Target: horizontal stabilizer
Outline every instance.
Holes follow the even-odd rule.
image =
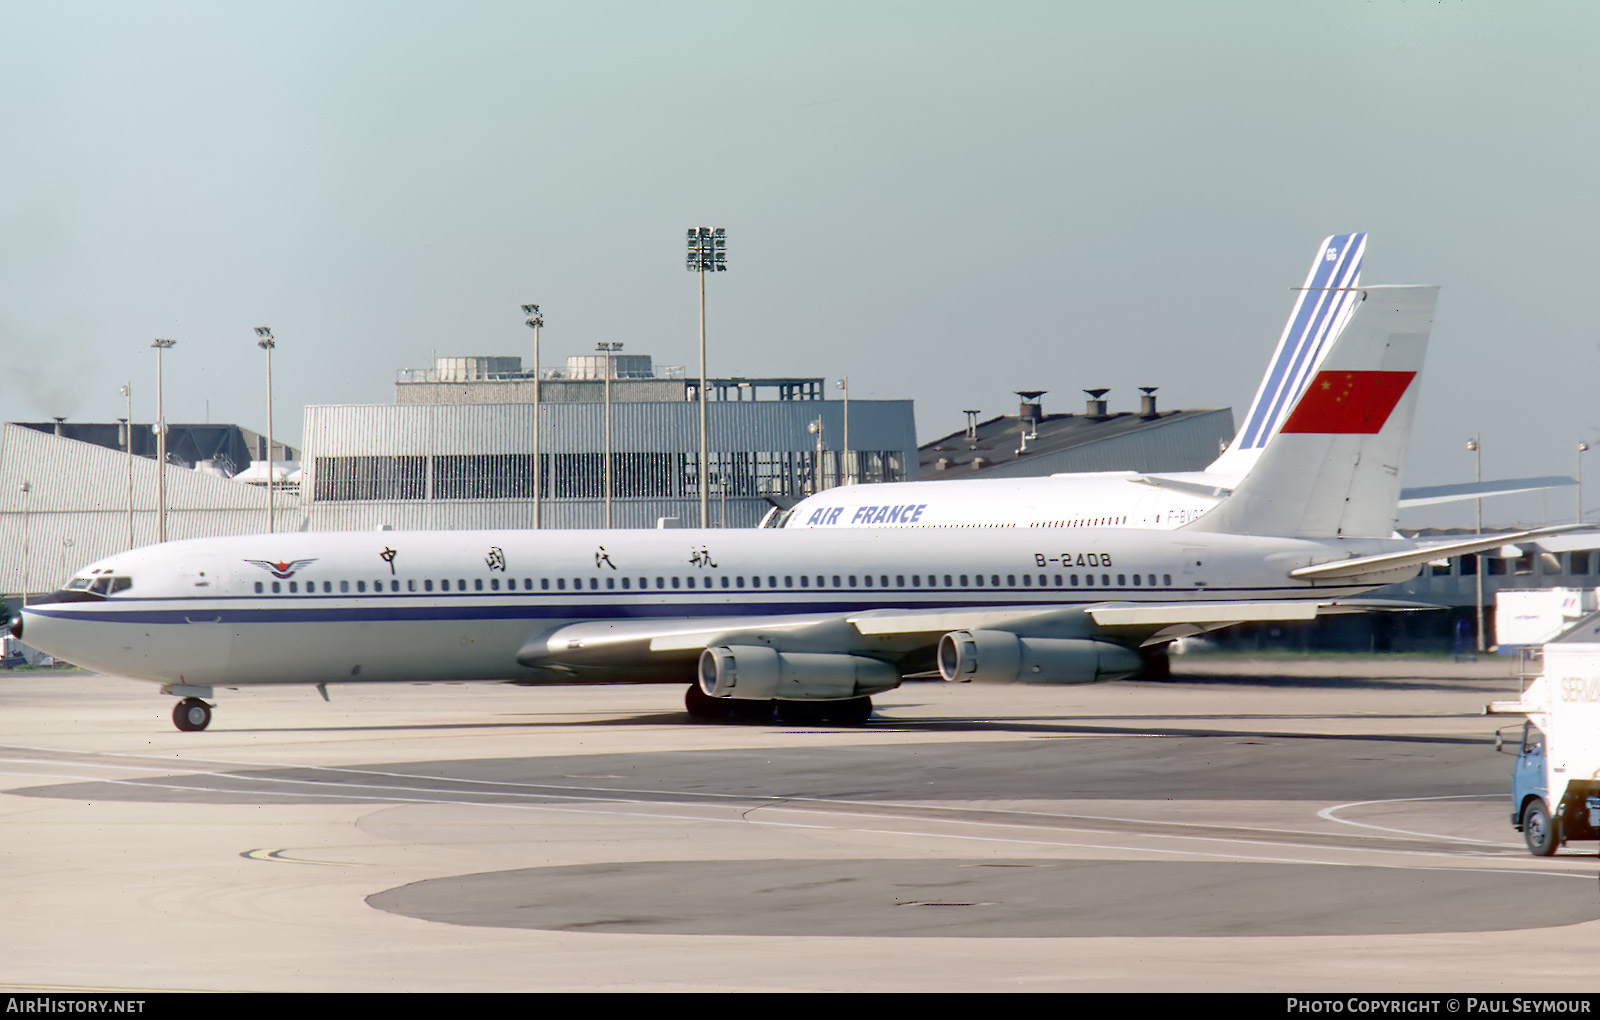
[[[1289,572],[1289,577],[1299,580],[1319,580],[1355,577],[1412,567],[1451,556],[1487,551],[1528,539],[1578,530],[1585,525],[1572,524],[1487,536],[1478,535],[1471,539],[1421,546],[1399,552],[1356,557],[1297,568]]]
[[[1403,489],[1400,494],[1400,507],[1417,507],[1476,498],[1482,498],[1577,485],[1576,479],[1566,476],[1538,476],[1532,477],[1409,488]]]

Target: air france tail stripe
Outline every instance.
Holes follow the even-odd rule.
[[[1286,334],[1299,337],[1292,346],[1285,343],[1263,386],[1246,429],[1242,449],[1264,447],[1274,427],[1301,391],[1309,368],[1313,366],[1350,296],[1325,288],[1348,285],[1358,277],[1365,235],[1356,234],[1331,237],[1321,251],[1332,248],[1338,253],[1334,261],[1319,260],[1308,275]]]
[[[1282,434],[1378,434],[1414,378],[1415,372],[1337,370],[1319,372],[1282,428]]]
[[[1316,364],[1323,348],[1353,300],[1353,295],[1325,288],[1351,286],[1358,280],[1366,234],[1349,234],[1330,237],[1318,251],[1325,254],[1330,247],[1339,253],[1332,262],[1320,257],[1308,275],[1280,344],[1280,350],[1249,413],[1239,446],[1243,449],[1260,448],[1270,438],[1272,427],[1299,394],[1309,369]],[[1291,335],[1298,338],[1292,345],[1287,342]]]
[[[1306,335],[1291,356],[1290,369],[1271,398],[1267,410],[1253,439],[1255,446],[1264,446],[1276,426],[1292,408],[1349,308],[1353,305],[1354,296],[1346,292],[1325,289],[1310,292],[1315,310]],[[1329,273],[1319,275],[1309,286],[1326,288],[1348,286],[1358,281],[1361,256],[1364,249],[1364,235],[1347,235],[1348,239]]]

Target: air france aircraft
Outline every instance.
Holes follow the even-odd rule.
[[[1349,600],[1372,587],[1405,579],[1430,558],[1500,546],[1520,535],[1498,535],[1425,548],[1392,536],[1397,459],[1409,428],[1436,295],[1432,287],[1373,290],[1259,464],[1218,509],[1177,532],[1090,528],[1070,535],[1023,532],[709,530],[292,533],[180,541],[117,554],[83,568],[63,589],[21,609],[10,629],[35,647],[91,669],[152,682],[179,699],[173,721],[187,731],[209,725],[215,689],[270,684],[328,685],[341,682],[502,681],[524,684],[656,681],[686,683],[689,713],[700,718],[778,712],[785,718],[859,725],[871,713],[871,697],[920,672],[976,683],[1084,683],[1130,676],[1141,666],[1141,648],[1242,621],[1303,619],[1352,608]]]
[[[1045,477],[970,479],[843,485],[807,497],[788,510],[775,510],[762,522],[765,527],[803,528],[906,527],[935,528],[1069,528],[1118,527],[1171,530],[1197,520],[1233,490],[1273,440],[1359,302],[1358,287],[1367,234],[1357,233],[1326,237],[1318,247],[1255,396],[1233,441],[1205,471],[1144,474],[1129,471],[1064,473]],[[1571,478],[1551,476],[1402,490],[1401,507],[1514,493],[1573,483]]]

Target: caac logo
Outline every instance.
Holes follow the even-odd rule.
[[[286,562],[275,562],[263,560],[248,559],[244,561],[269,571],[276,579],[289,579],[297,572],[312,563],[316,562],[316,558],[309,558]]]

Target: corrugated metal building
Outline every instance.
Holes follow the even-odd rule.
[[[1109,412],[1103,390],[1094,391],[1082,414],[1044,414],[1040,398],[1045,391],[1023,391],[1019,413],[977,421],[975,412],[969,412],[968,427],[923,446],[919,452],[921,477],[925,480],[990,477],[1036,477],[1059,473],[1126,470],[1152,472],[1200,470],[1215,459],[1234,433],[1231,409],[1157,411],[1153,391],[1145,393],[1140,412]]]
[[[534,404],[445,404],[386,405],[319,405],[306,408],[301,490],[310,529],[531,527],[534,519]],[[821,419],[823,445],[822,484],[836,484],[841,471],[836,446],[844,434],[843,402],[814,400],[727,400],[708,403],[710,526],[754,527],[772,506],[811,492],[817,476],[817,437],[808,427]],[[685,526],[699,526],[699,408],[693,401],[613,401],[611,405],[612,524],[620,528],[653,528],[659,518],[676,518]],[[605,403],[544,401],[540,406],[539,519],[543,528],[603,527],[605,516]],[[915,478],[916,450],[912,402],[855,400],[848,407],[852,467],[858,480],[887,481]]]
[[[157,542],[157,464],[154,459],[125,452],[8,422],[0,430],[0,593],[50,591],[82,565],[130,547],[130,466],[132,481],[132,546]],[[267,490],[213,474],[169,464],[166,470],[167,526],[169,539],[263,532],[267,529]],[[302,523],[298,497],[291,492],[275,492],[277,528],[291,531]]]

